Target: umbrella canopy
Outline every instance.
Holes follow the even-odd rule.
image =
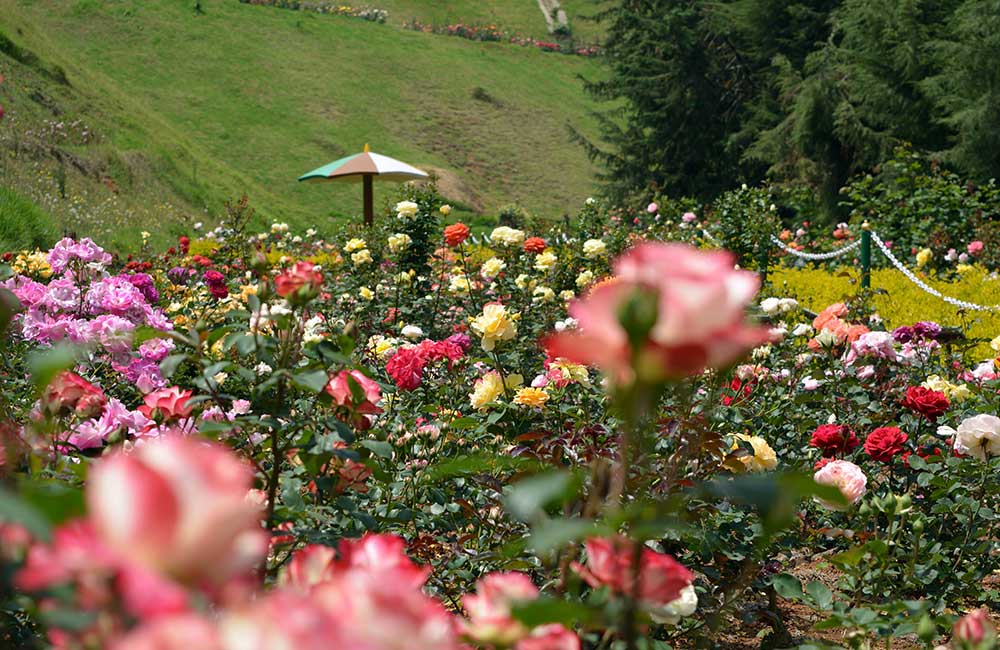
[[[364,213],[366,225],[371,225],[373,218],[373,192],[372,183],[374,179],[399,182],[411,180],[428,178],[428,174],[399,160],[370,151],[367,143],[363,152],[342,158],[300,176],[298,180],[306,182],[362,182],[364,186]]]

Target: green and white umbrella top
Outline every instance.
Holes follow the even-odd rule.
[[[380,180],[401,182],[411,180],[428,178],[428,174],[412,166],[390,157],[369,151],[368,144],[363,152],[342,158],[309,172],[299,177],[299,181],[313,182],[328,181],[361,181],[367,176]]]

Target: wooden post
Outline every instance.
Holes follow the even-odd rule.
[[[373,177],[370,173],[363,176],[363,192],[364,214],[364,225],[369,227],[373,225],[373,218],[374,214],[373,207]]]
[[[866,220],[862,225],[860,252],[862,270],[861,279],[861,287],[866,289],[870,287],[871,265],[871,230],[869,222]]]

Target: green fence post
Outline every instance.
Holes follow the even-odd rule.
[[[861,286],[866,289],[870,287],[871,265],[871,228],[869,223],[866,219],[862,225],[860,252],[862,270],[861,279]]]

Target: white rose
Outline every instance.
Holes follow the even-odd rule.
[[[422,329],[417,326],[411,325],[405,325],[401,330],[401,334],[405,337],[411,339],[415,339],[423,337],[424,333],[423,333]]]

